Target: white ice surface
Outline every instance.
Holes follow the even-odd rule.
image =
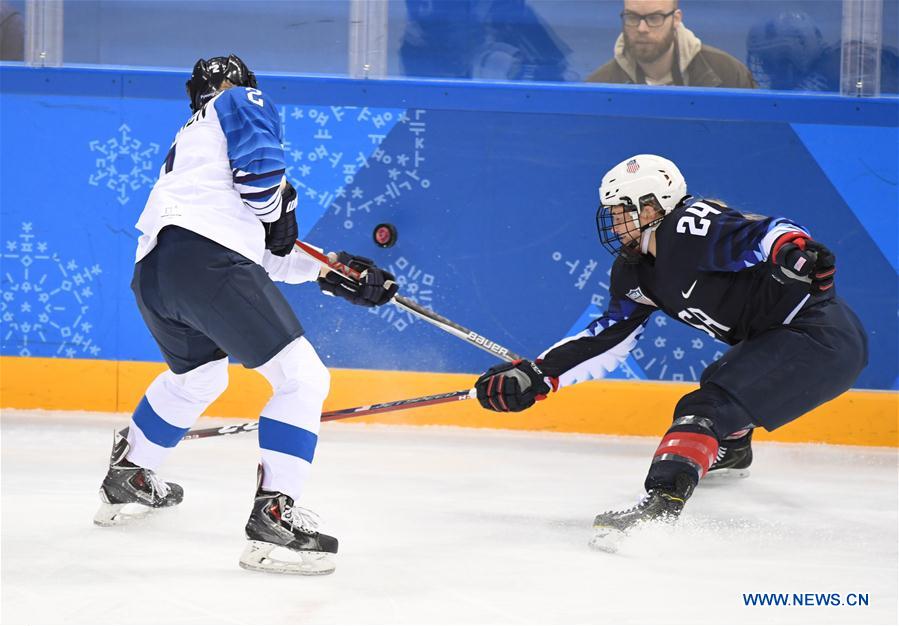
[[[2,428],[2,623],[191,624],[339,624],[760,623],[897,623],[897,455],[896,450],[759,443],[750,479],[699,486],[676,531],[650,531],[634,538],[615,556],[588,549],[593,514],[636,496],[657,440],[441,428],[375,427],[345,423],[323,425],[311,486],[304,503],[324,517],[323,529],[341,540],[336,574],[314,578],[246,572],[236,566],[255,482],[256,436],[252,433],[182,443],[160,474],[185,486],[184,504],[127,528],[98,528],[91,523],[115,425],[123,426],[128,416],[3,411]],[[868,593],[867,607],[744,607],[742,593]]]

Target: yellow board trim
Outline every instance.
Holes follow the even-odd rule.
[[[483,410],[474,400],[352,419],[356,422],[413,425],[437,425],[599,434],[659,436],[667,430],[676,401],[696,385],[642,381],[592,381],[561,390],[526,412],[505,414]],[[0,357],[0,408],[131,412],[154,377],[166,368],[162,363],[44,358]],[[759,440],[899,447],[899,394],[889,391],[852,390],[773,433],[759,432]],[[332,384],[325,411],[464,389],[472,386],[476,375],[366,370],[332,369]],[[255,419],[271,394],[268,383],[256,372],[231,365],[229,389],[204,413],[209,416],[234,417],[247,421]]]

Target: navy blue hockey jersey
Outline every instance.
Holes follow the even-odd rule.
[[[558,377],[562,386],[604,376],[625,360],[637,341],[649,316],[658,310],[717,339],[733,345],[773,326],[789,323],[809,297],[808,285],[793,280],[783,284],[773,277],[768,259],[774,240],[788,232],[808,232],[794,222],[781,218],[745,215],[714,201],[693,199],[673,210],[663,219],[656,232],[656,256],[644,255],[634,261],[619,256],[612,267],[609,305],[605,313],[577,335],[563,339],[543,353],[541,366],[548,376]]]

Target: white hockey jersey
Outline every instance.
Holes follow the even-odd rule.
[[[155,247],[157,235],[162,228],[173,225],[193,231],[228,248],[265,267],[273,279],[295,283],[315,279],[318,275],[318,264],[297,250],[287,257],[275,257],[265,250],[265,235],[263,223],[278,220],[281,210],[280,186],[285,174],[282,128],[277,109],[259,89],[233,87],[215,96],[180,129],[169,151],[144,209],[136,225],[141,232],[135,260],[139,261]]]

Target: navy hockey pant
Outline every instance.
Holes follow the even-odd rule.
[[[171,226],[159,232],[157,246],[136,265],[131,286],[143,319],[160,348],[168,366],[176,374],[181,374],[228,355],[248,368],[260,367],[304,332],[290,305],[262,267],[239,254],[189,230]]]
[[[645,484],[646,488],[662,487],[680,489],[683,497],[688,497],[693,487],[715,461],[719,442],[729,435],[750,427],[760,426],[770,431],[779,428],[848,390],[867,364],[868,354],[866,333],[857,317],[841,299],[835,298],[808,304],[790,324],[769,329],[738,344],[702,373],[699,389],[684,396],[675,409],[674,422],[655,453]]]
[[[790,324],[770,329],[735,346],[705,370],[701,377],[699,394],[706,394],[709,387],[715,387],[733,400],[721,408],[721,414],[707,415],[720,426],[719,436],[724,436],[752,424],[770,431],[779,428],[850,389],[868,362],[867,334],[854,312],[838,297],[807,305]],[[683,406],[691,404],[688,394],[679,404],[674,417],[695,412]]]

